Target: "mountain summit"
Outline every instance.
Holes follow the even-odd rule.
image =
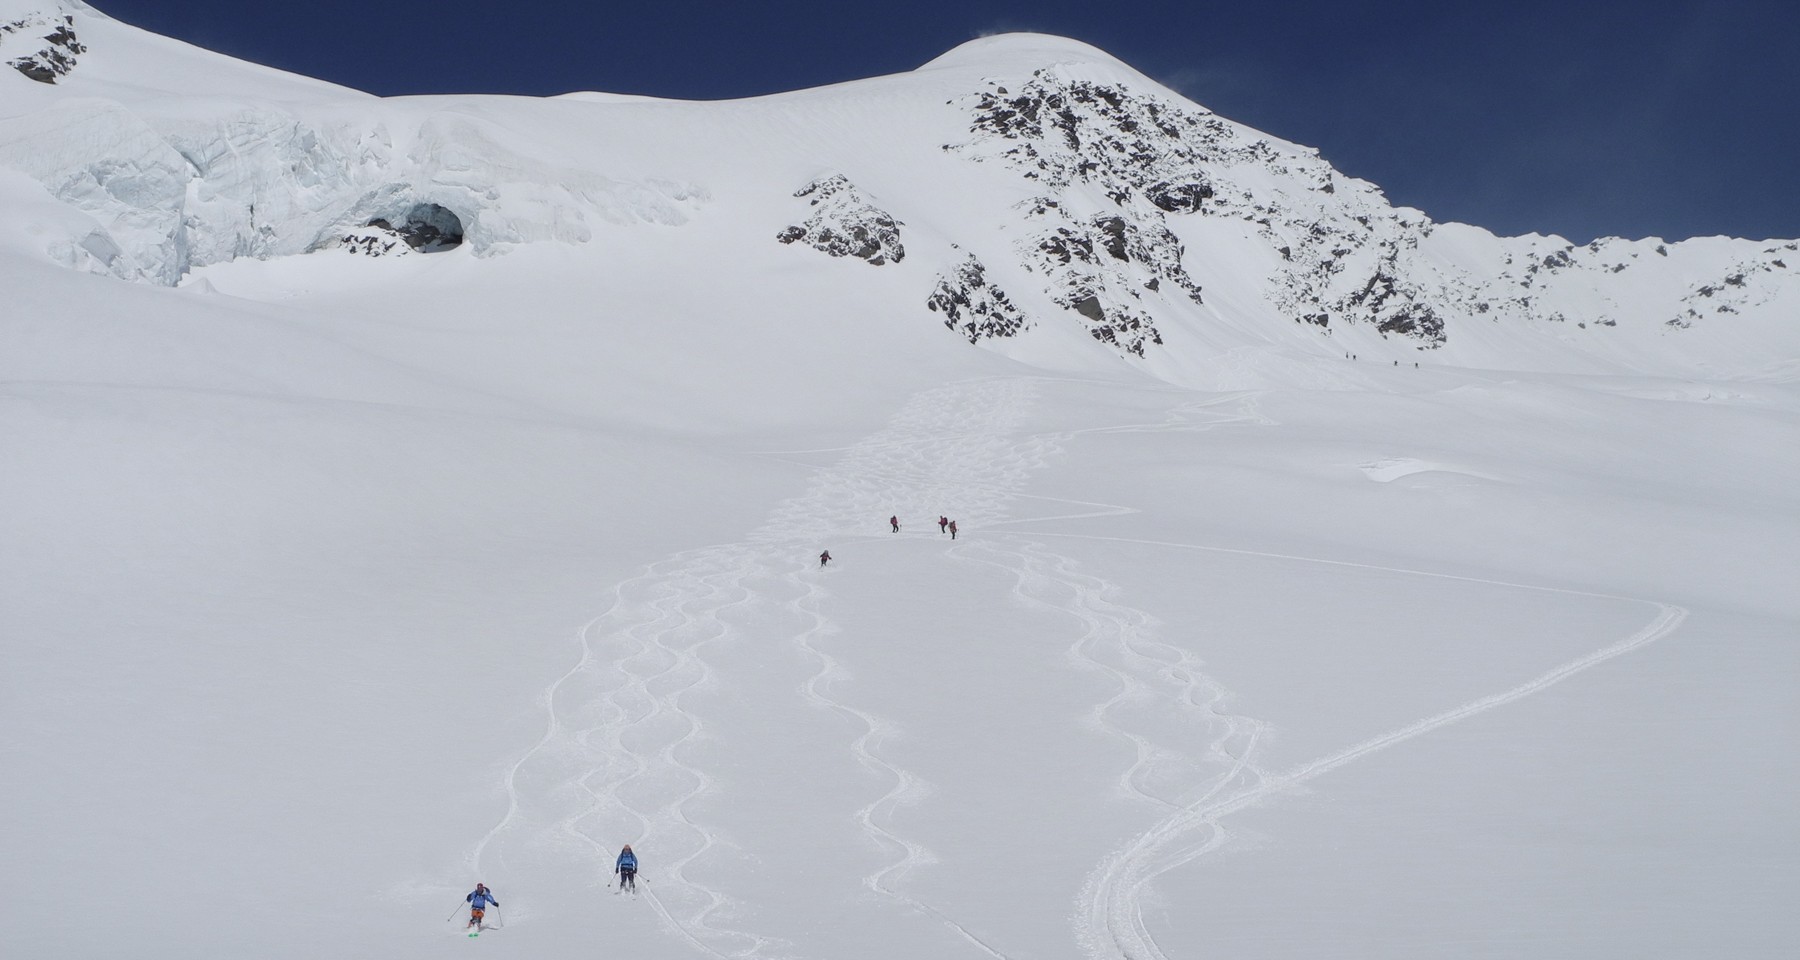
[[[933,273],[910,298],[959,338],[993,345],[1076,330],[1108,350],[1174,376],[1245,340],[1355,355],[1384,343],[1404,356],[1443,354],[1465,362],[1495,362],[1471,344],[1507,341],[1534,357],[1658,356],[1695,360],[1721,339],[1793,343],[1800,249],[1795,242],[1602,240],[1579,246],[1555,237],[1506,238],[1390,205],[1375,185],[1343,176],[1315,152],[1218,117],[1082,42],[1028,33],[971,40],[911,73],[730,104],[569,97],[535,102],[475,96],[378,99],[230,61],[117,24],[82,4],[13,1],[0,41],[13,110],[0,125],[0,164],[30,176],[57,202],[56,225],[33,231],[40,254],[75,269],[172,286],[211,264],[352,250],[367,254],[443,251],[465,243],[479,257],[534,243],[584,244],[603,234],[670,229],[695,233],[762,219],[764,237],[881,267],[906,248]]]

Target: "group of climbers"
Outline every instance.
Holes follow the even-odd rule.
[[[487,906],[498,908],[500,904],[488,887],[478,882],[475,889],[464,898],[468,908],[468,920],[466,926],[476,931],[487,929],[484,923]],[[626,844],[616,859],[614,871],[618,878],[619,892],[629,891],[635,895],[638,860],[630,845]]]
[[[957,522],[941,514],[937,521],[941,534],[947,533],[952,540],[957,539],[958,529]],[[899,533],[901,529],[901,522],[896,514],[889,517],[888,521],[892,533]],[[828,549],[819,554],[819,561],[822,568],[828,565],[833,559]]]

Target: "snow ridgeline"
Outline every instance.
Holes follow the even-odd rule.
[[[578,111],[519,109],[493,97],[375,98],[180,46],[115,22],[73,0],[3,0],[0,24],[0,83],[20,106],[0,121],[0,165],[33,178],[66,213],[52,227],[29,226],[41,251],[71,269],[173,285],[194,268],[240,258],[270,258],[334,248],[376,256],[468,246],[478,256],[526,242],[586,243],[607,227],[680,226],[712,198],[707,183],[747,175],[750,187],[719,222],[753,218],[758,235],[878,266],[902,263],[902,228],[951,243],[913,301],[971,344],[1021,339],[1045,330],[1078,331],[1128,360],[1193,359],[1220,321],[1340,354],[1380,340],[1407,351],[1433,351],[1497,328],[1601,353],[1723,323],[1752,341],[1800,309],[1800,242],[1705,238],[1676,243],[1603,239],[1579,246],[1557,237],[1507,238],[1391,205],[1375,185],[1343,176],[1313,150],[1270,137],[1210,113],[1091,47],[1030,34],[977,40],[890,84],[899,94],[877,101],[853,87],[760,100],[794,130],[816,131],[836,149],[838,168],[794,191],[791,170],[818,163],[808,138],[793,138],[770,154],[730,128],[735,104],[587,101]],[[936,168],[955,182],[926,182],[868,144],[885,127],[967,163]],[[760,207],[792,195],[808,207],[785,225]],[[967,133],[942,139],[947,113]],[[606,173],[616,161],[640,173],[629,178]],[[659,153],[639,149],[634,138],[657,139]],[[721,169],[709,154],[737,158]],[[861,189],[878,183],[880,203]]]

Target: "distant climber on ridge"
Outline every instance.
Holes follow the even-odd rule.
[[[900,525],[896,515],[891,515],[889,521],[892,528],[892,532],[898,533],[900,529]]]

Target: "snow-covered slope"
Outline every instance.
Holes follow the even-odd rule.
[[[152,37],[74,2],[1,0],[0,190],[0,717],[9,800],[0,953],[23,956],[435,957],[462,948],[518,957],[957,958],[1787,956],[1796,927],[1800,637],[1800,358],[1789,242],[1508,239],[1398,209],[1312,152],[1214,116],[1088,45],[1034,34],[978,39],[910,73],[746,101],[692,104],[619,96],[374,98]],[[497,891],[497,928],[466,944],[456,908],[478,879]],[[636,900],[610,891],[612,856],[629,841],[645,864]]]

